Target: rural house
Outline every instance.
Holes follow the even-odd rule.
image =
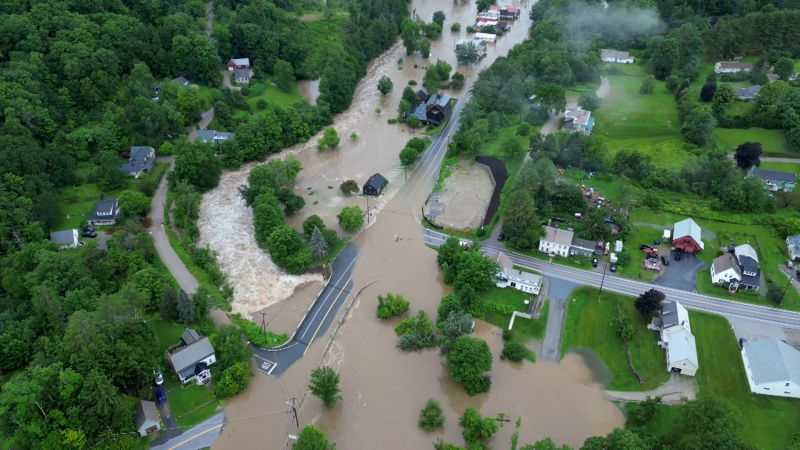
[[[601,49],[600,54],[601,60],[605,62],[620,63],[624,63],[629,64],[634,62],[634,58],[629,53],[625,51],[621,51],[610,49]]]
[[[382,191],[389,182],[379,173],[374,173],[363,186],[362,190],[364,195],[379,196],[382,192]]]
[[[591,117],[591,112],[580,107],[575,108],[567,108],[564,114],[564,129],[574,132],[581,133],[586,135],[590,135],[595,122],[594,117]]]
[[[540,252],[544,252],[552,256],[557,256],[568,257],[574,234],[572,231],[563,230],[548,226],[544,226],[545,234],[540,240],[538,248]]]
[[[135,413],[135,423],[137,430],[141,437],[143,437],[151,433],[159,431],[161,429],[160,416],[158,411],[154,402],[144,400],[140,400],[137,405]]]
[[[514,268],[513,262],[501,251],[498,256],[496,261],[500,269],[496,277],[496,286],[500,288],[511,287],[523,292],[530,293],[534,295],[538,295],[542,285],[542,280],[541,276]]]
[[[121,211],[120,210],[118,198],[111,198],[109,199],[102,199],[97,201],[94,209],[89,218],[88,223],[91,225],[114,225]]]
[[[778,339],[772,339],[745,341],[742,346],[742,357],[748,382],[753,393],[776,396],[800,398],[800,351]]]
[[[701,235],[702,234],[700,226],[690,218],[685,219],[685,220],[675,223],[673,227],[672,238],[672,248],[676,250],[688,253],[696,253],[704,250],[704,244]]]
[[[190,81],[184,77],[182,75],[171,80],[171,83],[178,84],[182,86],[188,86],[190,83]]]
[[[756,167],[752,167],[747,175],[760,178],[771,192],[784,191],[793,191],[797,183],[797,177],[795,173],[777,170],[763,169]]]
[[[757,96],[761,89],[761,85],[753,85],[746,88],[738,88],[736,89],[738,100],[752,100]]]
[[[462,39],[457,42],[456,47],[456,52],[460,47],[468,45],[471,43],[474,45],[477,55],[478,59],[482,58],[486,55],[487,47],[486,42],[480,39],[473,38],[471,39]]]
[[[678,301],[667,301],[662,303],[660,312],[648,326],[648,329],[660,331],[659,345],[666,350],[666,369],[670,371],[689,376],[694,376],[699,367],[698,362],[695,339],[691,331],[688,312]]]
[[[601,255],[603,252],[603,243],[584,239],[574,236],[570,246],[570,255],[575,255],[585,257],[591,257],[594,255]]]
[[[200,336],[195,330],[187,328],[182,335],[180,343],[168,352],[168,359],[173,369],[182,383],[187,383],[192,380],[195,380],[197,384],[202,384],[211,377],[211,373],[208,367],[216,361],[215,353],[210,341],[207,337]]]
[[[733,252],[726,252],[722,255],[714,259],[710,268],[712,283],[719,285],[727,285],[730,291],[734,292],[740,289],[744,289],[750,291],[757,291],[760,285],[760,270],[758,257],[753,247],[749,244],[743,244],[734,248]]]
[[[791,260],[796,260],[800,259],[800,234],[795,235],[787,236],[786,241],[786,245],[788,257]]]
[[[715,64],[715,73],[736,73],[744,71],[749,72],[753,69],[753,65],[748,63],[743,63],[739,61],[720,61]]]
[[[430,125],[437,126],[444,121],[449,111],[451,97],[449,95],[441,93],[437,93],[430,96],[425,103],[425,120],[423,123]]]
[[[143,173],[149,173],[153,168],[155,160],[155,148],[148,146],[131,146],[129,153],[129,160],[120,166],[121,170],[137,178]]]
[[[197,136],[198,140],[206,143],[219,144],[226,140],[234,137],[234,132],[229,132],[213,130],[197,130]]]
[[[76,248],[79,244],[79,234],[77,229],[68,229],[70,230],[65,230],[50,232],[49,236],[49,240],[54,243],[59,244],[59,249]]]
[[[233,70],[234,74],[234,82],[241,84],[249,84],[252,78],[253,72],[248,68],[236,68]]]
[[[499,6],[500,18],[502,20],[517,20],[520,16],[520,9],[512,6]],[[496,5],[492,5],[492,7],[497,7]]]
[[[227,62],[227,67],[229,71],[235,71],[235,69],[251,69],[249,58],[232,58]]]

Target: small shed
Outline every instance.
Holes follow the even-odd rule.
[[[140,400],[137,406],[135,414],[135,423],[139,434],[143,437],[149,434],[160,430],[161,426],[159,413],[154,402],[150,401]]]
[[[382,192],[382,191],[389,182],[379,173],[374,173],[363,186],[363,195],[379,196]]]

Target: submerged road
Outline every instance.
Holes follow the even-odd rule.
[[[316,338],[323,336],[337,314],[337,312],[352,292],[353,284],[351,277],[358,253],[355,244],[349,243],[336,258],[331,265],[331,277],[328,283],[311,306],[299,324],[291,338],[284,344],[275,348],[264,348],[253,346],[258,369],[268,375],[279,376],[292,364],[303,356]]]
[[[800,312],[722,299],[688,291],[666,287],[607,274],[603,281],[603,274],[574,268],[541,260],[507,250],[498,243],[488,241],[481,243],[481,251],[491,257],[496,257],[501,250],[517,265],[537,271],[547,277],[564,280],[574,283],[598,287],[602,284],[604,289],[626,295],[637,296],[647,290],[654,288],[664,292],[669,300],[677,300],[688,308],[719,314],[729,317],[749,319],[789,328],[800,329]],[[425,244],[435,246],[440,246],[449,235],[426,229],[424,233]]]

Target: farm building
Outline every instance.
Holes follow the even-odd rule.
[[[625,51],[621,51],[610,49],[601,49],[600,55],[602,61],[606,62],[619,63],[624,63],[629,64],[634,62],[634,57]]]
[[[675,223],[673,227],[672,238],[672,246],[674,249],[688,253],[698,253],[704,249],[704,244],[701,236],[702,232],[700,226],[690,218],[685,219],[685,220]]]
[[[720,61],[715,64],[715,73],[736,73],[744,71],[749,73],[753,68],[753,64],[745,63],[738,61]]]
[[[389,182],[379,173],[374,173],[363,186],[363,195],[379,196],[382,192],[382,191]]]
[[[765,340],[745,341],[742,346],[742,357],[749,385],[753,393],[776,396],[800,398],[800,351],[777,339],[763,339]]]

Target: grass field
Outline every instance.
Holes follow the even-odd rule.
[[[657,277],[660,272],[649,270],[645,270],[643,266],[645,255],[643,251],[639,249],[639,244],[652,244],[654,240],[662,238],[663,229],[643,226],[635,226],[631,235],[627,240],[627,245],[625,249],[631,256],[630,261],[627,265],[620,266],[618,270],[618,275],[639,280],[650,281]]]
[[[752,394],[749,388],[736,338],[727,320],[720,316],[690,311],[690,318],[697,345],[699,369],[696,376],[700,389],[711,391],[733,403],[740,411],[744,422],[740,432],[744,439],[758,448],[773,449],[787,447],[790,435],[800,429],[800,400],[782,398]]]
[[[760,128],[739,129],[719,128],[715,128],[713,135],[714,140],[718,148],[728,151],[734,151],[741,143],[753,141],[761,142],[765,155],[782,155],[780,154],[792,155],[787,144],[783,130],[776,130]]]
[[[785,171],[795,173],[795,174],[800,173],[800,163],[778,162],[772,162],[766,161],[761,163],[759,167],[764,169],[768,169]]]
[[[717,239],[711,244],[707,243],[707,248],[718,247],[723,243],[742,243],[747,239],[756,248],[760,259],[760,265],[762,272],[781,286],[787,282],[787,276],[779,269],[785,260],[785,243],[771,227],[761,225],[763,217],[754,215],[726,213],[718,216],[714,215],[713,219],[708,219],[695,215],[694,219],[701,227],[715,233]],[[635,210],[631,216],[631,220],[668,225],[687,217],[686,215],[644,208],[640,208]],[[800,295],[795,289],[788,289],[781,307],[796,310],[800,309]],[[761,296],[747,296],[737,296],[737,300],[766,304],[766,299]],[[701,255],[701,259],[707,262],[717,255],[717,251],[708,251]],[[772,213],[773,217],[779,213]]]
[[[571,348],[588,348],[598,354],[609,368],[612,377],[606,388],[613,390],[621,390],[636,391],[653,389],[667,380],[669,375],[665,368],[663,351],[657,346],[658,336],[655,332],[645,329],[648,321],[635,310],[632,298],[605,291],[598,301],[598,289],[582,287],[573,292],[568,300],[561,344],[562,355]],[[614,328],[613,322],[617,315],[616,305],[620,306],[621,312],[632,320],[636,333],[630,345],[634,365],[644,379],[644,384],[640,383],[628,366],[626,353],[621,339]]]
[[[168,348],[178,343],[185,328],[180,324],[165,320],[158,316],[152,316],[146,321],[155,335],[158,348],[158,354],[163,355]]]
[[[530,294],[510,288],[501,288],[493,287],[488,290],[480,294],[480,298],[489,302],[516,310],[522,312],[526,311],[525,300],[536,298]],[[539,319],[526,319],[519,317],[515,319],[512,336],[512,340],[518,341],[524,343],[531,339],[542,339],[544,335],[547,320],[548,308],[548,303],[544,303]],[[504,330],[508,328],[510,319],[510,315],[492,311],[487,311],[482,318],[484,320]]]
[[[657,81],[653,94],[649,95],[638,94],[642,77],[645,73],[643,67],[638,65],[622,65],[620,74],[610,75],[611,92],[601,103],[601,107],[594,112],[596,124],[592,134],[602,137],[611,153],[623,150],[638,150],[653,157],[654,163],[666,167],[681,167],[691,155],[685,148],[689,146],[681,135],[675,100],[672,94],[666,90],[664,81]]]
[[[171,411],[179,426],[185,427],[194,425],[214,415],[219,402],[214,395],[212,389],[208,386],[189,383],[186,385],[180,385],[173,375],[167,379],[168,393],[168,399]]]

